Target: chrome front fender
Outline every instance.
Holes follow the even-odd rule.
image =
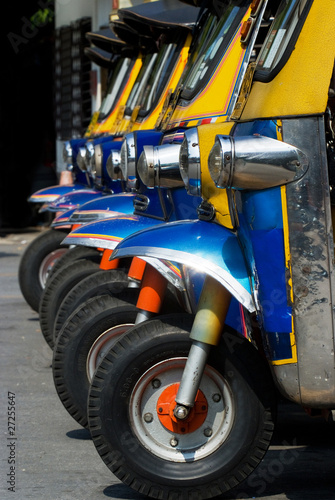
[[[196,220],[188,221],[180,221],[162,224],[156,227],[143,230],[125,238],[118,244],[113,253],[113,258],[117,258],[138,256],[154,264],[153,259],[159,259],[160,265],[155,267],[165,275],[167,279],[175,285],[170,276],[171,272],[171,262],[176,263],[196,269],[200,272],[210,275],[230,291],[233,297],[251,312],[257,310],[252,296],[252,287],[250,274],[248,271],[244,255],[238,239],[235,233],[222,226],[212,223]],[[170,273],[164,271],[163,266],[170,268]]]

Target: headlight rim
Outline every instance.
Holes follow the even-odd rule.
[[[201,161],[200,152],[198,131],[196,127],[193,127],[184,131],[184,138],[180,147],[179,160],[181,176],[184,182],[188,194],[195,196],[201,196]],[[182,159],[183,149],[186,145],[187,157],[187,168],[185,169],[181,166],[185,163]]]

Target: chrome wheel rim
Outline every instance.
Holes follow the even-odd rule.
[[[42,288],[44,289],[49,274],[56,262],[68,249],[66,248],[60,248],[48,254],[43,260],[40,266],[39,271],[39,281]]]
[[[91,382],[95,372],[104,357],[108,352],[114,345],[118,339],[134,325],[132,324],[122,324],[111,328],[102,333],[95,341],[91,347],[87,357],[86,366],[87,377],[90,383]]]

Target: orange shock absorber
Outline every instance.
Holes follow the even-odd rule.
[[[128,278],[135,281],[141,281],[143,277],[144,271],[146,266],[146,262],[143,260],[137,257],[133,257],[128,273]]]
[[[100,264],[100,269],[105,270],[117,269],[119,265],[119,259],[110,260],[110,257],[113,251],[114,250],[108,249],[104,249],[103,252]]]
[[[155,269],[151,266],[147,264],[143,278],[140,292],[137,303],[137,307],[141,310],[146,311],[152,313],[159,313],[164,297],[167,284],[167,280]]]

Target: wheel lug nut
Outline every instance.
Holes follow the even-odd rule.
[[[147,423],[149,423],[153,421],[153,415],[150,413],[146,413],[143,418],[145,419],[143,420]]]
[[[222,399],[221,398],[220,394],[217,393],[213,395],[212,398],[214,402],[218,402]]]
[[[211,428],[207,428],[204,430],[204,434],[206,437],[210,437],[212,434],[212,430]]]
[[[170,445],[173,447],[176,447],[178,444],[178,440],[174,437],[172,437],[170,441]]]
[[[154,379],[152,382],[153,389],[154,388],[159,388],[161,384],[161,381],[158,379]]]

